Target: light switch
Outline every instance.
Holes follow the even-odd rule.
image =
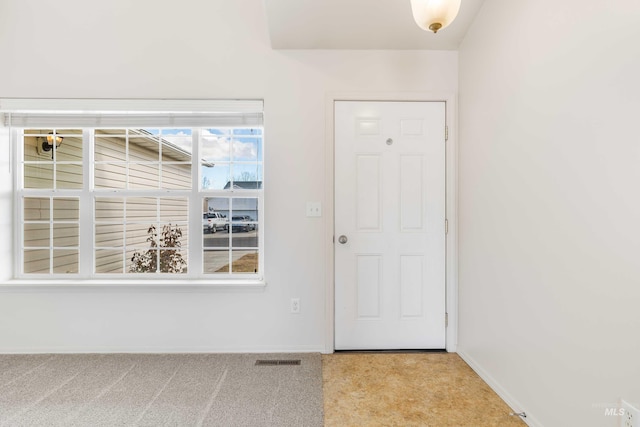
[[[319,202],[307,202],[306,207],[306,216],[309,217],[321,217],[322,215],[321,207],[321,203]]]

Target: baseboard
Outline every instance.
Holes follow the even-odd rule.
[[[525,412],[527,417],[522,420],[530,427],[543,427],[543,425],[516,399],[469,355],[458,347],[457,353],[489,386],[514,412]]]
[[[189,347],[35,347],[13,348],[0,348],[0,354],[112,354],[116,353],[145,354],[181,353],[185,354],[194,353],[321,353],[325,350],[323,345],[312,345],[308,346],[243,346]]]

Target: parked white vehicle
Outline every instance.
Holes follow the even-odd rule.
[[[228,229],[228,225],[226,216],[218,212],[203,212],[203,232],[215,233],[220,230]]]

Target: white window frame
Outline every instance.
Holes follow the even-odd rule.
[[[76,285],[155,286],[160,285],[181,286],[188,285],[224,287],[253,286],[266,286],[264,271],[264,184],[257,190],[238,189],[220,190],[206,190],[201,188],[200,144],[202,128],[262,128],[262,170],[264,179],[264,143],[265,135],[262,119],[263,102],[259,100],[119,100],[44,100],[0,99],[0,114],[5,125],[9,127],[12,148],[12,169],[14,177],[14,206],[16,229],[14,244],[16,257],[12,282],[45,285],[71,284]],[[189,200],[189,222],[188,272],[183,274],[161,273],[120,273],[111,275],[95,273],[95,221],[94,198],[110,196],[185,197]],[[93,188],[93,129],[105,127],[138,128],[144,127],[191,128],[193,141],[192,164],[192,188],[188,190],[167,190],[115,191]],[[76,274],[19,274],[23,267],[23,217],[21,197],[35,197],[39,195],[46,197],[80,197],[80,212],[91,212],[91,216],[80,214],[80,271]],[[203,273],[203,260],[202,201],[204,197],[258,198],[258,273]],[[83,128],[83,188],[79,190],[23,189],[22,130],[30,127],[43,128]]]

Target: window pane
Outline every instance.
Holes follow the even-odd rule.
[[[161,165],[162,171],[161,187],[164,189],[189,189],[192,187],[191,176],[191,164],[163,164]]]
[[[212,197],[208,198],[204,198],[203,204],[205,212],[217,212],[224,216],[228,222],[230,211],[230,198],[226,197]]]
[[[126,199],[126,215],[127,221],[147,222],[149,226],[158,222],[157,207],[157,198],[147,197],[135,198],[131,197]]]
[[[128,145],[129,161],[149,161],[158,162],[160,159],[159,154],[159,149],[160,139],[155,136],[139,137],[141,136],[130,136]]]
[[[187,235],[185,232],[186,224],[176,223],[178,224],[163,224],[159,232],[158,241],[160,248],[185,248],[188,246]]]
[[[24,187],[27,188],[53,189],[53,164],[48,164],[40,163],[38,164],[24,164]]]
[[[111,136],[116,135],[126,135],[126,129],[95,129],[95,134],[96,136],[107,135]]]
[[[201,158],[207,162],[230,162],[230,138],[225,135],[226,132],[218,129],[208,129],[202,131]]]
[[[187,273],[186,251],[179,249],[167,249],[159,251],[160,261],[160,265],[159,272],[164,273]]]
[[[123,273],[123,251],[119,250],[96,250],[95,255],[96,273]]]
[[[201,174],[202,180],[201,184],[203,190],[218,190],[225,189],[230,187],[231,169],[230,165],[224,164],[202,163],[201,168]]]
[[[122,189],[126,188],[127,178],[127,169],[126,164],[104,163],[96,163],[94,169],[94,185],[96,189]]]
[[[56,188],[65,189],[81,189],[83,186],[83,171],[82,164],[56,164]]]
[[[95,246],[100,248],[107,247],[123,247],[124,243],[124,226],[121,224],[96,224],[95,229]]]
[[[263,133],[262,129],[258,128],[237,128],[233,129],[233,135],[252,136],[261,136]]]
[[[237,221],[245,223],[252,222],[256,222],[258,218],[258,198],[232,198],[232,211],[233,217],[239,217],[233,221]]]
[[[50,253],[49,249],[42,249],[38,250],[24,250],[24,273],[27,274],[45,273],[45,274],[50,272]]]
[[[37,198],[25,197],[24,200],[24,220],[41,220],[48,221],[50,218],[50,198]]]
[[[95,198],[95,216],[97,221],[122,221],[124,218],[124,198]]]
[[[96,131],[94,150],[94,157],[96,162],[122,161],[126,160],[126,136],[98,136]]]
[[[258,251],[256,250],[254,251],[233,251],[232,273],[258,273]]]
[[[126,225],[126,244],[127,248],[146,248],[150,247],[153,240],[157,246],[157,227],[153,224],[141,223],[143,224],[135,223]]]
[[[69,274],[78,272],[78,249],[74,250],[53,250],[53,273],[60,274]]]
[[[79,226],[76,224],[68,224],[64,223],[60,224],[54,223],[53,226],[53,247],[79,247]]]
[[[154,249],[139,249],[135,250],[127,250],[127,261],[126,268],[128,273],[156,273],[158,269],[158,259],[157,261],[158,251]]]
[[[47,138],[48,130],[39,131],[37,130],[32,130],[28,131],[25,131],[23,147],[23,161],[35,161],[52,162],[53,160],[50,152],[45,152],[42,147],[42,143],[47,143]],[[33,135],[27,135],[26,132],[29,132]]]
[[[159,180],[159,163],[152,164],[146,163],[139,164],[137,163],[129,163],[129,189],[154,189],[159,188],[160,183]]]
[[[49,248],[50,244],[50,223],[24,223],[24,247],[44,247]]]
[[[233,165],[234,179],[234,188],[249,189],[262,189],[262,164],[256,163],[251,164],[245,163],[236,163]]]
[[[55,151],[55,160],[60,161],[67,161],[82,162],[83,148],[82,131],[78,130],[73,131],[58,131],[63,132],[56,135],[63,138],[63,139]]]
[[[160,220],[164,223],[172,222],[174,223],[179,222],[186,223],[188,220],[188,198],[171,198],[167,197],[165,198],[160,198]]]
[[[237,226],[235,225],[233,226],[232,237],[232,248],[258,248],[258,235],[255,224],[242,224]],[[241,229],[236,231],[236,228]]]
[[[203,248],[229,248],[230,236],[228,231],[220,231],[213,233],[204,228],[203,233]]]
[[[79,220],[79,198],[61,198],[57,197],[53,199],[53,214],[54,220]]]
[[[204,273],[229,273],[229,256],[230,252],[227,250],[214,251],[204,251],[203,268]]]
[[[262,138],[257,138],[239,137],[235,136],[233,140],[233,161],[257,161],[261,160],[262,148]]]
[[[162,161],[181,162],[191,162],[193,141],[191,129],[163,129],[161,138],[162,144]]]

